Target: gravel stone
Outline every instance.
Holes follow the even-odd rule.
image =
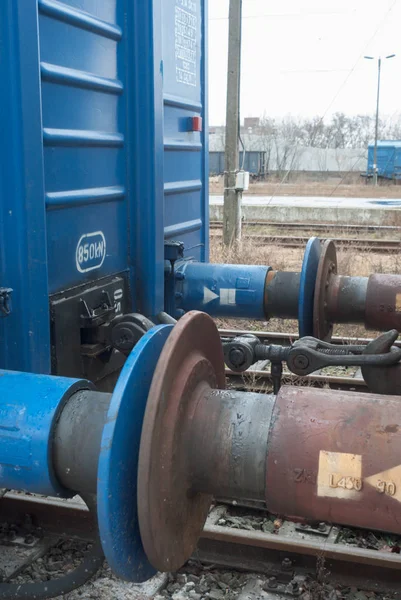
[[[197,561],[191,561],[176,574],[160,574],[148,582],[142,585],[126,583],[113,576],[107,563],[91,581],[81,588],[58,598],[59,600],[272,600],[271,590],[265,585],[270,577],[226,569],[218,569],[213,566],[201,566]],[[15,579],[14,582],[25,583],[36,581],[45,581],[62,575],[76,567],[85,555],[89,545],[83,542],[73,541],[61,541],[45,555],[36,561]],[[365,592],[356,588],[347,588],[335,589],[330,583],[330,573],[325,571],[323,577],[320,571],[321,583],[317,583],[312,577],[306,584],[301,586],[302,592],[298,599],[305,600],[401,600],[401,594],[386,595],[370,592]],[[396,553],[401,541],[400,536],[390,536],[383,534],[366,532],[344,528],[341,542],[360,547],[373,547]],[[275,529],[274,518],[237,508],[233,508],[224,520],[235,527],[241,528],[244,520],[247,527],[259,531]]]
[[[224,598],[224,594],[222,591],[218,590],[212,590],[208,593],[207,597],[211,599],[212,600],[221,600]]]

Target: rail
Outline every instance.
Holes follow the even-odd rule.
[[[268,574],[272,592],[277,591],[281,584],[286,588],[293,581],[302,581],[303,577],[312,573],[318,582],[329,575],[331,585],[343,585],[360,587],[367,591],[378,591],[391,592],[399,590],[401,574],[401,558],[396,541],[393,547],[378,542],[378,549],[360,547],[343,542],[345,532],[351,532],[353,542],[360,536],[360,545],[370,545],[364,541],[372,535],[377,542],[380,538],[368,532],[363,533],[326,524],[312,525],[302,524],[279,520],[277,529],[271,532],[257,531],[250,528],[251,519],[243,518],[245,528],[241,528],[241,518],[236,518],[235,529],[229,522],[227,507],[217,506],[211,512],[206,524],[194,558],[204,563]]]
[[[391,240],[385,239],[385,240],[361,238],[351,238],[353,239],[330,237],[329,239],[333,240],[338,247],[356,250],[361,252],[382,253],[390,254],[397,253],[401,250],[401,240]],[[265,235],[248,235],[247,239],[263,244],[269,244],[282,247],[295,248],[304,248],[310,238],[309,236],[297,236]],[[223,235],[211,233],[211,239],[221,240]],[[321,241],[325,241],[326,237],[321,237]]]
[[[273,222],[258,220],[260,221],[243,221],[242,226],[246,228],[249,227],[260,227],[282,229],[302,230],[325,231],[340,231],[358,233],[374,232],[376,233],[401,232],[401,226],[369,225],[340,224],[326,223],[327,224],[308,222],[292,222],[288,223],[282,222]],[[223,225],[223,221],[210,221],[210,229],[221,229]]]
[[[311,577],[318,583],[329,574],[331,584],[360,587],[367,591],[392,592],[398,590],[401,574],[401,558],[396,537],[338,527],[329,523],[320,524],[298,523],[280,519],[259,510],[245,509],[218,505],[212,508],[193,557],[196,561],[206,564],[260,573],[268,576],[267,585],[278,599],[280,589],[302,590],[302,582]],[[57,536],[78,541],[93,540],[96,528],[95,523],[86,507],[79,502],[61,500],[7,492],[0,500],[2,522],[14,523],[24,520],[43,531],[36,545],[26,538],[23,543],[19,538],[21,532],[17,528],[16,539],[2,538],[2,552],[12,549],[13,543],[24,549],[23,559],[8,570],[6,580],[10,581],[43,556],[56,542]],[[255,518],[270,524],[270,530],[255,530],[248,522]],[[344,538],[345,531],[364,542],[351,545]],[[235,523],[230,523],[230,512],[242,510],[242,516],[234,517]],[[39,573],[41,568],[38,563],[35,572]],[[372,539],[378,546],[373,548]],[[28,553],[30,545],[33,551]],[[246,522],[241,525],[241,518]]]

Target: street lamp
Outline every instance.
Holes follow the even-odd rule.
[[[378,56],[378,77],[377,96],[376,113],[375,136],[374,150],[373,167],[374,185],[378,185],[378,177],[377,154],[378,133],[379,117],[379,112],[380,90],[381,72],[381,68],[382,58]],[[374,60],[376,57],[368,56],[364,56],[364,58],[370,60]],[[385,57],[385,59],[390,59],[395,57],[395,54],[392,54]]]

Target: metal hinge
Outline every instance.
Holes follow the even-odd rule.
[[[9,288],[0,287],[0,318],[8,316],[11,312],[11,296],[13,289]]]

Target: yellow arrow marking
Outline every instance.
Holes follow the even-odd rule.
[[[365,483],[373,487],[381,494],[390,496],[400,502],[401,502],[401,465],[387,470],[369,477],[365,479]]]
[[[317,484],[317,495],[321,497],[329,497],[342,499],[355,500],[360,499],[360,493],[363,487],[362,480],[362,456],[354,454],[320,451],[319,460],[319,466]]]

